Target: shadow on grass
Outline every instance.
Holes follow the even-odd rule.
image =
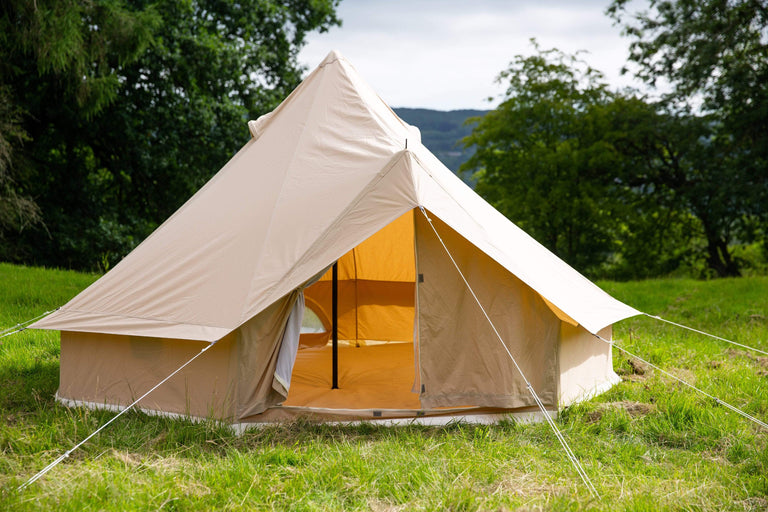
[[[53,405],[55,393],[58,386],[59,374],[59,366],[58,361],[49,361],[36,358],[30,367],[16,369],[8,367],[0,367],[0,404],[0,408],[10,413],[27,413],[37,410],[42,406],[49,407]]]

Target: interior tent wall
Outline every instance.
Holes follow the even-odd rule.
[[[468,405],[505,408],[521,408],[535,404],[522,378],[434,232],[423,215],[417,214],[415,218],[418,274],[419,342],[421,401],[426,408]],[[431,216],[434,226],[526,376],[546,406],[555,406],[557,395],[557,359],[553,357],[557,350],[560,321],[538,294],[436,217]]]
[[[339,339],[354,341],[358,344],[363,344],[367,341],[413,341],[415,281],[415,271],[413,211],[409,211],[339,258],[338,263],[339,312],[338,317]],[[329,271],[316,283],[305,290],[307,305],[320,317],[329,332],[331,325],[331,272]],[[305,345],[318,344],[318,336],[306,337]]]
[[[351,342],[341,346],[339,352],[339,389],[331,389],[331,351],[327,331],[322,338],[315,333],[303,335],[302,346],[299,350],[285,407],[304,407],[359,410],[382,409],[421,409],[417,394],[412,392],[414,377],[413,341],[415,308],[414,212],[409,210],[350,250],[338,259],[339,289],[339,339]],[[316,312],[329,332],[331,321],[331,284],[329,271],[318,281],[304,290],[307,307]]]
[[[61,331],[60,385],[56,396],[61,400],[71,400],[101,406],[127,406],[199,352],[207,343],[199,341],[79,332]],[[141,408],[199,417],[231,418],[235,407],[235,378],[237,374],[237,335],[232,333],[221,340],[201,357],[137,404]]]

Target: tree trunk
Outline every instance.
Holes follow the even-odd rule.
[[[737,264],[732,258],[729,252],[727,242],[720,237],[707,234],[707,250],[708,254],[707,261],[708,268],[712,269],[717,273],[718,277],[740,277],[741,274]]]

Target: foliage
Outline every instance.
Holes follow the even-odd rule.
[[[636,76],[653,85],[662,80],[669,81],[674,88],[673,97],[679,101],[691,101],[700,96],[705,110],[729,118],[733,116],[743,116],[750,122],[741,126],[754,136],[766,137],[766,130],[758,130],[759,126],[766,126],[765,109],[768,90],[768,36],[765,29],[768,24],[768,7],[763,0],[650,0],[650,9],[639,12],[627,12],[633,5],[627,0],[614,0],[606,12],[624,29],[624,34],[633,39],[630,48],[630,60],[641,66]]]
[[[557,423],[603,498],[591,499],[545,423],[482,425],[452,424],[445,426],[318,425],[304,420],[250,430],[239,436],[216,422],[195,423],[132,413],[125,415],[21,494],[15,488],[111,418],[115,413],[59,406],[53,398],[57,385],[59,344],[56,332],[30,330],[0,340],[0,497],[4,510],[145,510],[149,509],[324,510],[759,510],[768,507],[768,432],[652,369],[638,374],[619,350],[614,350],[614,366],[624,380],[605,394],[563,412]],[[613,332],[619,345],[763,420],[768,416],[768,359],[640,316],[620,323]],[[666,279],[624,283],[600,282],[611,294],[643,311],[692,325],[768,351],[768,309],[764,299],[768,277],[705,281]],[[0,264],[0,329],[62,304],[98,276]]]
[[[0,254],[3,258],[80,268],[105,267],[117,261],[185,201],[224,164],[247,135],[244,122],[272,109],[299,81],[302,70],[295,59],[308,31],[323,30],[338,22],[334,13],[337,0],[251,0],[243,2],[208,0],[181,2],[171,0],[126,2],[122,0],[48,2],[18,0],[5,7],[5,20],[9,35],[2,40],[14,100],[24,112],[23,127],[31,140],[24,146],[22,155],[31,166],[19,188],[23,194],[37,198],[45,227],[20,233]],[[87,68],[84,80],[75,80]],[[40,26],[38,38],[30,35]]]
[[[21,223],[0,245],[0,255],[10,259],[33,259],[37,244],[18,243],[31,234],[41,241],[41,259],[45,260],[45,248],[68,236],[61,228],[61,218],[68,219],[76,236],[81,236],[96,212],[89,200],[98,193],[87,182],[86,175],[92,164],[92,152],[82,133],[98,114],[117,97],[120,86],[119,68],[137,60],[152,42],[152,33],[159,21],[153,10],[134,10],[118,1],[87,2],[76,0],[36,1],[16,0],[3,3],[0,20],[0,86],[16,117],[17,138],[7,165],[14,170],[13,191],[16,197],[34,198],[36,205],[30,204],[36,215]],[[29,229],[30,220],[42,220],[33,231]],[[2,228],[15,228],[13,223],[3,222]],[[59,200],[50,202],[51,195]],[[64,197],[72,198],[68,204]]]
[[[614,0],[607,11],[631,39],[630,60],[639,66],[637,76],[652,85],[664,80],[671,84],[672,92],[667,94],[666,103],[688,111],[692,108],[702,113],[692,128],[706,143],[697,142],[695,169],[677,189],[689,195],[689,202],[696,201],[707,239],[709,265],[720,275],[737,275],[738,267],[730,258],[727,247],[734,237],[749,242],[768,223],[768,87],[768,7],[763,0],[652,0],[648,11],[630,12],[635,6],[626,0]],[[690,182],[696,190],[687,189]]]
[[[607,110],[612,124],[605,137],[622,157],[616,175],[634,192],[639,216],[648,211],[660,218],[666,211],[668,219],[687,224],[690,233],[698,232],[705,243],[701,246],[708,268],[718,276],[740,276],[739,262],[732,257],[730,248],[737,241],[754,241],[758,219],[750,204],[750,199],[761,186],[751,174],[739,166],[730,139],[719,134],[717,123],[711,117],[666,111],[662,104],[650,104],[636,98],[617,97]],[[689,248],[695,247],[693,239],[679,236],[674,240]],[[628,218],[627,222],[637,224],[637,219]]]
[[[16,167],[13,157],[14,152],[21,142],[26,139],[26,134],[22,128],[20,123],[22,115],[19,108],[11,102],[9,93],[6,88],[0,88],[0,246],[2,246],[5,232],[10,230],[21,231],[30,226],[40,222],[40,209],[31,197],[18,194],[16,183]]]
[[[679,269],[703,267],[706,275],[739,276],[742,262],[731,254],[733,245],[759,242],[764,239],[762,198],[768,187],[768,175],[758,175],[741,165],[742,152],[715,115],[694,114],[670,107],[668,102],[651,102],[630,91],[610,92],[601,75],[574,56],[567,56],[556,50],[542,51],[536,46],[537,53],[530,57],[518,56],[498,79],[510,84],[501,106],[481,119],[464,144],[477,146],[477,152],[461,169],[474,172],[478,191],[502,212],[555,253],[586,274],[630,278],[669,274]]]
[[[11,0],[0,4],[0,157],[0,254],[15,256],[16,249],[10,249],[8,239],[32,226],[47,234],[45,226],[41,225],[41,204],[46,200],[32,183],[41,179],[39,161],[47,151],[54,151],[55,146],[29,151],[30,144],[46,137],[45,131],[54,126],[66,126],[72,118],[90,119],[116,97],[120,85],[116,67],[136,60],[151,42],[151,32],[157,21],[152,11],[141,12],[133,11],[116,1],[88,2],[73,0]],[[60,130],[64,136],[71,132]]]
[[[611,171],[615,164],[615,155],[596,130],[600,130],[600,120],[593,116],[597,108],[608,104],[612,98],[601,74],[578,59],[555,50],[541,51],[535,43],[537,54],[528,57],[516,56],[508,69],[500,74],[499,82],[509,83],[504,99],[497,109],[480,118],[471,135],[463,140],[466,146],[477,146],[476,154],[462,167],[464,172],[475,171],[476,190],[500,211],[570,264],[586,271],[594,268],[614,250],[613,220],[618,205],[613,190]]]

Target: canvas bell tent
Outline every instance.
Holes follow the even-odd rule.
[[[324,418],[382,418],[529,411],[536,407],[521,370],[550,412],[607,388],[618,380],[612,369],[611,346],[593,337],[592,332],[610,338],[611,324],[639,312],[610,297],[510,222],[459,180],[421,144],[418,130],[399,119],[338,53],[332,52],[275,111],[249,123],[252,138],[205,186],[121,262],[77,297],[32,327],[61,330],[60,401],[123,408],[213,342],[211,348],[138,404],[142,409],[247,423],[311,414]]]

